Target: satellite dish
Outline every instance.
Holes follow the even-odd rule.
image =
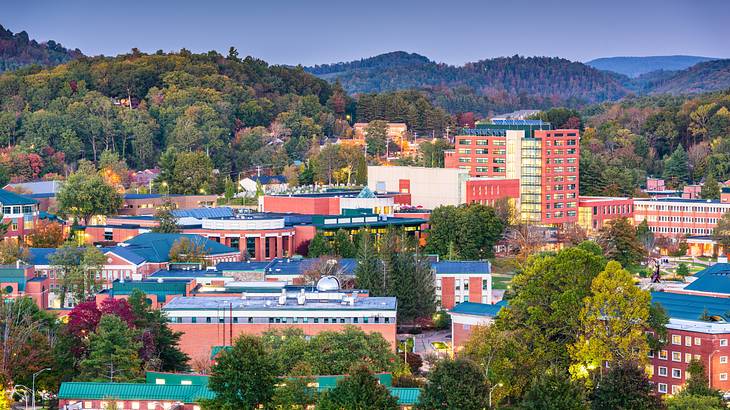
[[[336,277],[332,276],[324,276],[318,280],[316,287],[318,291],[323,292],[331,291],[335,291],[340,289],[340,285],[339,281]]]

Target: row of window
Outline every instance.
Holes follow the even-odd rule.
[[[574,148],[570,148],[565,150],[560,149],[550,150],[546,150],[546,156],[554,155],[558,156],[562,156],[564,153],[568,155],[575,155],[576,153],[576,149]]]
[[[577,167],[573,166],[568,167],[564,167],[560,166],[562,167],[556,167],[552,168],[552,172],[550,167],[547,167],[545,171],[546,175],[548,173],[561,173],[565,172],[570,173],[574,173],[577,171]]]
[[[552,199],[557,200],[568,199],[572,199],[576,198],[576,194],[574,193],[568,193],[564,194],[561,193],[557,194],[546,194],[545,198],[548,202]]]
[[[683,217],[675,216],[659,216],[657,221],[664,222],[689,222],[700,223],[713,224],[717,224],[719,218],[695,218],[687,216]],[[652,221],[656,221],[657,218],[652,218],[651,222]]]
[[[497,146],[505,146],[507,141],[503,138],[499,139],[492,139],[492,145]],[[485,139],[475,139],[475,145],[482,146],[489,145],[489,140]],[[460,138],[457,145],[472,145],[472,140],[468,139]]]
[[[713,229],[694,228],[690,228],[686,227],[685,228],[677,227],[660,227],[650,226],[650,231],[656,233],[674,233],[697,234],[705,234],[705,235],[713,233]]]
[[[623,214],[627,214],[632,212],[632,205],[628,204],[618,205],[602,206],[602,212],[604,215]],[[593,215],[597,215],[599,207],[594,205],[593,210]]]
[[[546,158],[545,161],[546,164],[553,164],[558,165],[563,164],[564,160],[563,158]],[[565,162],[569,164],[573,164],[577,162],[577,158],[575,157],[570,157],[565,159]]]
[[[561,218],[565,215],[562,211],[557,211],[551,214],[550,212],[545,213],[545,217],[546,219],[557,218]],[[565,214],[569,217],[575,217],[577,213],[575,212],[577,211],[567,211]]]
[[[285,324],[289,323],[294,324],[303,323],[301,324],[314,323],[337,324],[346,324],[391,323],[391,318],[387,317],[353,317],[349,318],[309,317],[275,317],[263,318],[247,317],[243,318],[235,317],[232,318],[232,323],[259,324],[265,323],[274,324]],[[231,323],[231,318],[227,317],[173,317],[169,319],[171,323],[213,323],[222,324]]]
[[[13,214],[30,213],[34,212],[34,206],[30,205],[26,205],[22,206],[4,206],[2,207],[2,211],[4,215]]]
[[[638,203],[635,205],[637,210],[656,211],[675,211],[680,212],[703,213],[712,213],[723,214],[729,210],[730,210],[730,205],[724,206],[689,205],[673,205],[651,204],[644,204]]]

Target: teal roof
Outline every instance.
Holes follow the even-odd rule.
[[[223,351],[230,351],[232,347],[230,346],[224,346],[218,345],[216,346],[212,346],[210,356],[210,360],[214,360],[218,355],[220,353]]]
[[[145,400],[178,401],[185,403],[194,403],[202,399],[211,399],[215,397],[214,393],[205,386],[197,385],[164,385],[141,383],[69,382],[63,382],[58,393],[59,399],[91,400],[115,399],[120,400]]]
[[[16,268],[13,264],[13,267],[4,266],[0,266],[0,282],[13,283],[18,283],[18,290],[22,292],[25,290],[25,285],[27,281],[24,270],[21,268]]]
[[[125,241],[126,244],[133,248],[134,252],[150,262],[167,262],[169,259],[169,253],[174,243],[184,237],[190,239],[195,245],[202,246],[208,251],[208,254],[213,255],[238,252],[238,250],[208,239],[200,235],[186,234],[148,233],[144,233]]]
[[[164,385],[184,385],[207,386],[208,384],[209,376],[200,374],[175,373],[147,371],[146,374],[146,383],[151,384],[157,384],[157,380],[164,380]]]
[[[725,298],[665,292],[651,292],[652,302],[660,304],[666,311],[670,318],[675,319],[695,321],[700,321],[700,317],[706,313],[710,316],[714,316],[721,321],[730,321],[730,298]]]
[[[390,387],[390,393],[398,399],[398,404],[402,406],[407,405],[414,405],[418,402],[421,393],[421,389],[417,388],[410,388]]]
[[[138,289],[142,291],[147,295],[156,295],[159,301],[165,302],[167,297],[171,295],[186,295],[187,286],[190,281],[185,279],[167,279],[160,282],[155,279],[149,279],[133,281],[129,280],[121,281],[118,279],[112,283],[112,287],[101,292],[102,294],[119,295],[130,295],[134,289]]]
[[[4,189],[0,189],[0,204],[4,206],[23,205],[29,205],[36,204],[37,201],[28,197],[21,195],[15,193]]]
[[[495,317],[500,310],[508,304],[504,300],[492,305],[472,302],[464,302],[460,303],[450,310],[451,313],[472,315],[490,317]]]

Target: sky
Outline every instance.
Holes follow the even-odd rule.
[[[465,0],[363,0],[359,1],[303,0],[129,0],[123,1],[93,0],[0,0],[0,24],[14,32],[25,30],[38,41],[54,40],[70,48],[78,48],[87,55],[114,55],[138,48],[145,52],[174,51],[185,48],[195,52],[214,50],[226,54],[230,46],[236,47],[241,56],[252,55],[273,64],[310,65],[355,60],[397,50],[420,53],[438,62],[458,65],[487,58],[519,54],[526,56],[557,56],[576,61],[586,61],[600,57],[686,54],[730,59],[730,0],[523,0],[519,1]]]

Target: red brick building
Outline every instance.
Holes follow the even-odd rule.
[[[453,349],[454,353],[458,353],[463,347],[469,339],[473,330],[477,326],[490,326],[500,309],[505,306],[506,302],[500,302],[494,305],[481,303],[465,302],[457,305],[448,311],[451,318],[452,324],[451,328]]]
[[[620,197],[595,197],[581,196],[578,201],[579,215],[578,220],[578,224],[589,233],[594,234],[604,226],[609,221],[620,218],[627,218],[634,222],[634,201],[632,198]]]
[[[309,291],[302,289],[299,293],[283,290],[280,295],[254,297],[246,295],[226,297],[177,297],[162,308],[170,320],[170,326],[173,331],[183,332],[179,347],[194,360],[208,360],[213,346],[226,346],[240,334],[259,335],[270,330],[291,327],[301,328],[307,335],[314,335],[324,331],[338,331],[347,326],[355,326],[369,333],[378,332],[394,347],[396,340],[396,300],[392,297],[366,297],[348,296],[337,289],[318,287]]]
[[[491,304],[493,299],[492,287],[491,264],[486,261],[440,261],[431,263],[436,283],[436,293],[437,303],[444,309],[450,309],[463,302],[471,302]]]
[[[519,210],[520,218],[525,221],[554,225],[570,222],[577,222],[579,182],[579,160],[580,154],[579,131],[574,129],[562,129],[552,130],[550,124],[537,120],[496,120],[489,124],[479,124],[476,129],[463,130],[455,138],[455,150],[445,152],[445,167],[465,169],[471,176],[513,179],[519,180]]]

